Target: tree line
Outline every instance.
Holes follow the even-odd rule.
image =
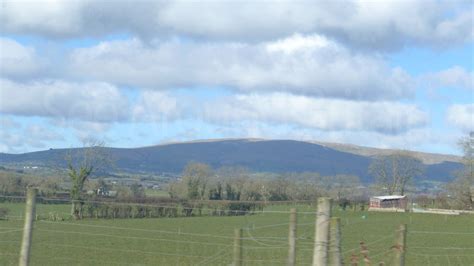
[[[171,198],[195,200],[217,200],[240,201],[261,201],[265,202],[272,201],[311,201],[321,196],[329,196],[337,200],[345,198],[356,199],[363,196],[357,188],[362,186],[359,177],[352,175],[321,176],[320,174],[311,172],[275,174],[271,173],[252,173],[247,169],[240,167],[225,167],[214,170],[211,166],[203,163],[192,162],[187,165],[184,170],[181,178],[169,184],[168,190]]]

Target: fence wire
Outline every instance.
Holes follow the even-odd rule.
[[[266,205],[262,210],[237,211],[229,212],[224,215],[211,215],[213,211],[226,211],[219,208],[200,208],[209,211],[200,215],[196,212],[189,216],[151,218],[147,217],[135,218],[85,218],[81,220],[73,220],[69,214],[71,200],[59,200],[52,204],[37,204],[37,219],[34,225],[31,265],[224,265],[232,264],[234,240],[233,229],[243,228],[242,243],[242,260],[244,265],[279,265],[286,264],[288,249],[288,232],[290,208],[298,208],[297,225],[297,265],[310,265],[312,261],[316,210],[314,205],[303,203],[281,203],[277,205]],[[407,246],[407,265],[474,265],[472,234],[474,234],[472,216],[449,217],[448,220],[425,214],[414,215],[401,213],[369,213],[365,211],[344,211],[335,207],[332,214],[341,218],[342,252],[346,264],[350,263],[351,254],[360,254],[360,241],[364,242],[368,249],[368,254],[373,263],[391,257],[396,225],[402,223],[408,223]],[[11,209],[5,220],[0,220],[0,265],[17,265],[21,238],[25,204],[4,202],[0,206]],[[180,211],[196,207],[168,206],[161,204],[150,204],[115,202],[106,202],[112,206],[165,208]],[[90,204],[101,204],[101,201],[83,201]],[[53,199],[43,198],[46,202],[53,203]]]

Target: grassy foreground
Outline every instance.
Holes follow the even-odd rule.
[[[91,219],[79,221],[39,221],[35,223],[31,260],[31,265],[228,265],[232,263],[232,249],[234,228],[243,228],[243,257],[245,265],[286,265],[288,224],[289,214],[285,212],[295,205],[267,207],[266,211],[279,211],[236,217],[202,217],[180,218],[95,220]],[[408,224],[407,246],[407,265],[474,265],[474,215],[448,216],[430,214],[357,212],[336,210],[332,214],[342,219],[342,249],[346,264],[349,264],[351,254],[358,251],[360,241],[366,242],[369,248],[369,255],[374,263],[383,260],[390,266],[391,254],[390,248],[394,243],[394,232],[398,224],[404,223]],[[0,207],[10,208],[10,219],[6,221],[0,220],[0,265],[17,265],[21,236],[23,203],[0,203]],[[311,265],[314,234],[314,207],[307,205],[298,205],[298,220],[297,265]],[[51,212],[67,215],[70,205],[38,205],[36,213],[46,216]]]

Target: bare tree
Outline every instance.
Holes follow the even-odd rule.
[[[402,152],[398,152],[398,153],[386,156],[382,156],[375,159],[369,167],[369,171],[375,178],[376,183],[384,189],[386,190],[389,195],[397,194],[404,195],[407,184],[416,176],[420,176],[423,172],[423,165],[420,160]]]
[[[474,207],[473,199],[474,197],[474,132],[470,132],[469,136],[463,138],[459,141],[459,145],[463,152],[463,159],[464,169],[457,173],[457,178],[452,182],[447,185],[447,190],[449,191],[451,198],[455,199],[460,206],[464,208],[473,209]]]
[[[110,163],[110,158],[105,154],[104,143],[94,140],[89,140],[84,143],[83,149],[74,149],[69,152],[66,157],[68,175],[71,181],[70,196],[72,202],[71,211],[71,215],[76,219],[82,219],[83,193],[84,183],[96,172],[100,171],[105,166]]]
[[[471,182],[473,178],[474,166],[474,131],[471,131],[468,137],[466,137],[462,138],[459,142],[459,146],[460,146],[463,152],[463,161],[467,175],[471,180]]]

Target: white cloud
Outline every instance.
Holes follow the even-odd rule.
[[[422,82],[426,82],[433,88],[445,87],[466,89],[467,90],[474,90],[474,71],[469,71],[459,66],[453,66],[453,67],[440,71],[426,74],[422,76]]]
[[[308,36],[295,35],[286,39],[260,44],[218,43],[194,43],[175,41],[160,42],[154,45],[146,45],[137,39],[122,41],[104,42],[99,45],[75,50],[71,56],[71,69],[68,71],[76,76],[106,81],[110,83],[151,88],[166,89],[179,87],[222,86],[244,91],[288,91],[319,96],[360,99],[395,99],[409,97],[413,95],[412,78],[400,68],[391,68],[379,57],[354,53],[322,37],[314,35]]]
[[[103,142],[107,145],[112,142],[107,135],[114,124],[110,122],[82,121],[83,120],[73,120],[62,118],[54,118],[50,120],[50,124],[58,129],[72,129],[79,142],[83,144],[92,141],[96,141]]]
[[[34,140],[38,140],[37,141],[38,144],[34,147],[43,147],[43,142],[46,141],[54,141],[63,139],[60,135],[53,131],[43,125],[35,124],[31,124],[26,127],[25,130],[26,135],[30,136],[30,139]]]
[[[322,36],[316,35],[304,36],[300,34],[294,34],[287,38],[278,40],[270,43],[268,43],[266,47],[268,51],[273,52],[283,52],[291,54],[291,53],[303,50],[312,50],[316,48],[320,48],[327,47],[331,45],[336,47],[336,43],[330,41],[326,38]]]
[[[167,93],[158,91],[143,91],[140,95],[139,99],[134,105],[132,112],[132,119],[136,121],[155,121],[170,120],[178,117],[182,115],[182,110],[183,106],[182,104],[178,106],[178,99],[172,96]]]
[[[30,33],[53,37],[85,37],[104,36],[117,33],[128,33],[150,39],[166,36],[184,36],[193,38],[241,41],[258,41],[275,39],[290,35],[296,32],[307,33],[317,33],[341,40],[353,46],[374,49],[396,49],[408,44],[436,46],[451,46],[473,40],[472,17],[472,2],[463,0],[441,1],[434,0],[416,1],[329,1],[204,1],[197,2],[183,0],[173,1],[91,1],[27,1],[7,1],[3,1],[0,19],[3,32],[18,34]]]
[[[0,76],[6,77],[17,78],[34,75],[39,71],[42,66],[42,60],[38,57],[34,48],[33,47],[25,46],[11,39],[5,38],[0,38]]]
[[[24,126],[19,123],[14,119],[6,118],[7,123],[2,123],[0,130],[0,152],[16,153],[34,150],[43,149],[47,147],[47,143],[49,143],[63,140],[63,137],[51,128],[44,125],[35,123]]]
[[[115,87],[105,83],[74,83],[57,80],[43,81],[37,81],[25,83],[20,83],[5,79],[0,79],[0,112],[7,114],[26,116],[60,117],[65,118],[75,118],[90,121],[119,121],[125,119],[128,114],[128,99]]]
[[[474,104],[454,104],[448,108],[446,117],[448,122],[452,125],[462,130],[469,131],[474,131]]]
[[[86,7],[86,2],[81,2],[77,0],[66,1],[56,0],[28,1],[11,1],[7,0],[2,2],[2,11],[0,16],[0,20],[2,24],[2,31],[15,33],[48,35],[53,36],[71,36],[78,33],[83,30],[82,13]]]
[[[33,116],[53,118],[55,126],[66,127],[71,127],[79,131],[83,129],[82,135],[92,132],[96,134],[107,130],[112,122],[143,122],[180,119],[185,115],[186,105],[191,102],[178,102],[178,98],[166,92],[145,90],[138,92],[136,100],[132,101],[126,94],[116,87],[105,83],[95,82],[77,83],[58,80],[44,80],[21,83],[5,79],[0,79],[0,113],[21,116]],[[0,124],[12,125],[12,121],[8,119],[1,119]],[[191,106],[193,111],[199,110],[200,106]]]
[[[243,121],[250,121],[293,125],[327,131],[349,130],[354,131],[372,131],[387,134],[398,134],[413,128],[425,126],[429,119],[427,114],[414,105],[390,102],[371,102],[314,98],[283,93],[273,93],[271,94],[255,94],[234,96],[206,104],[203,113],[203,119],[215,124],[230,124]]]

